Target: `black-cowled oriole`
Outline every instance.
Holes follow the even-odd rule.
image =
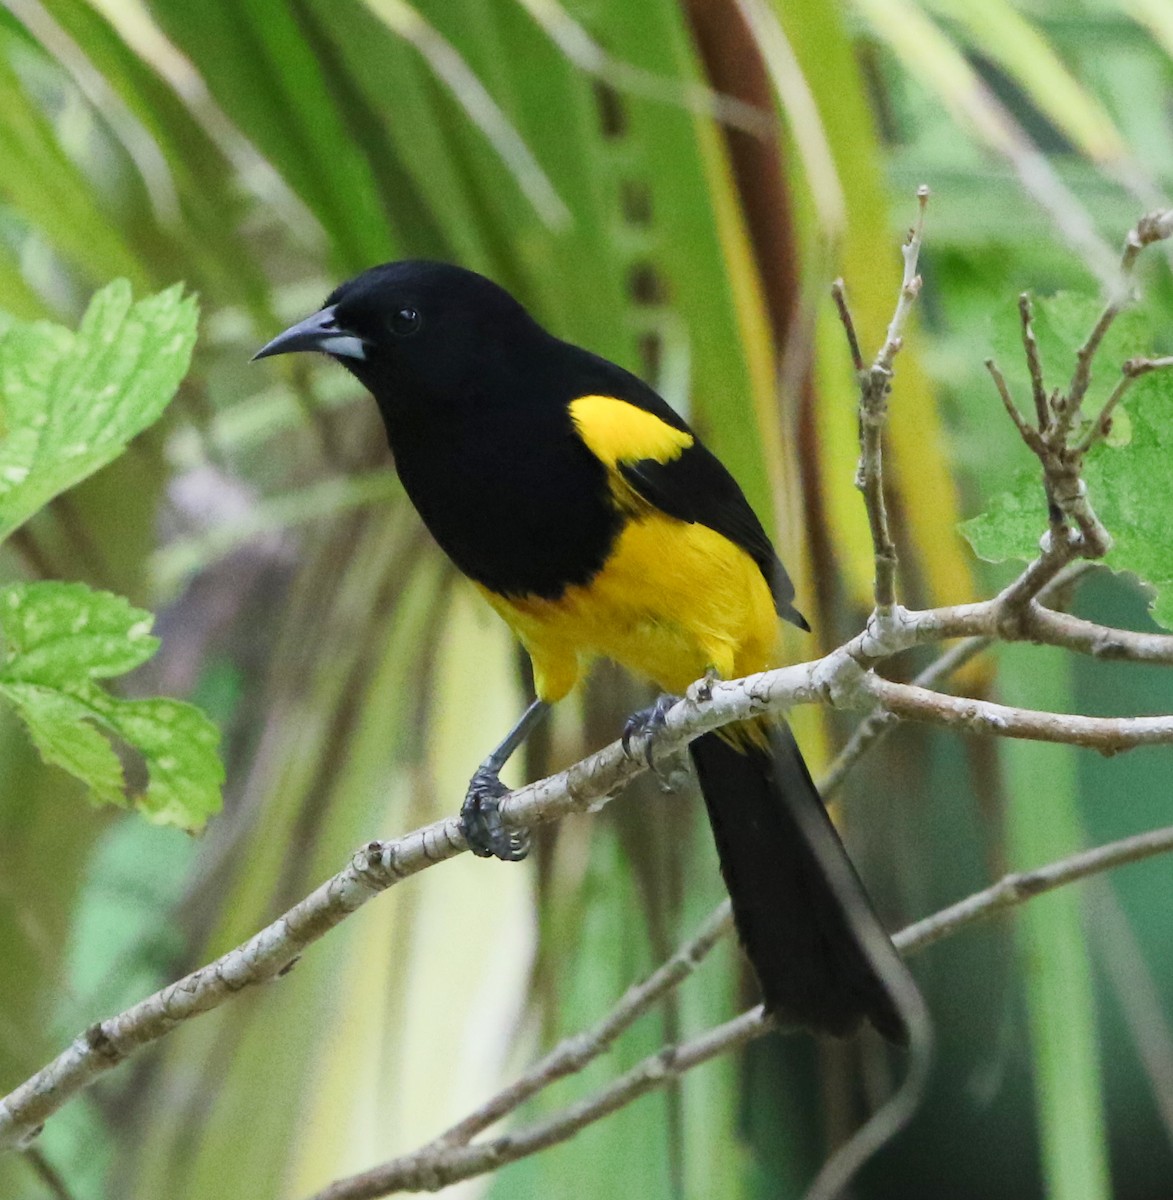
[[[591,656],[605,655],[674,694],[706,674],[732,679],[774,666],[778,617],[808,627],[792,604],[794,590],[760,522],[732,477],[661,397],[626,370],[546,332],[507,291],[475,273],[450,265],[407,260],[374,268],[336,289],[322,309],[269,342],[256,357],[305,350],[324,352],[352,371],[377,400],[402,484],[436,541],[518,636],[532,659],[538,699],[474,776],[461,816],[471,846],[481,854],[521,858],[526,839],[503,829],[496,815],[500,768],[549,706],[570,692]],[[866,1016],[888,1040],[906,1042],[908,1031],[895,998],[905,971],[846,857],[789,731],[782,723],[742,726],[702,736],[691,747],[740,937],[762,987],[765,1005],[783,1022],[846,1035]]]

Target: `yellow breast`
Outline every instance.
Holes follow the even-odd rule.
[[[571,587],[557,600],[528,597],[502,597],[481,589],[485,597],[518,635],[533,660],[538,696],[551,702],[563,698],[575,684],[583,661],[597,655],[608,657],[670,692],[681,692],[710,669],[729,679],[766,668],[774,660],[777,620],[769,590],[759,568],[743,550],[715,531],[651,511],[629,521],[600,572],[586,585]]]
[[[568,407],[576,431],[592,454],[607,467],[611,494],[603,499],[624,514],[626,522],[601,570],[585,585],[571,586],[555,600],[531,596],[500,596],[480,587],[487,600],[514,630],[532,657],[538,696],[550,702],[563,698],[575,684],[583,661],[597,655],[608,657],[671,692],[680,692],[711,669],[728,679],[766,668],[774,659],[777,619],[768,586],[754,560],[735,543],[705,526],[685,522],[657,510],[633,490],[621,473],[622,465],[649,459],[667,465],[694,444],[693,435],[630,403],[614,397],[593,395],[576,398]]]

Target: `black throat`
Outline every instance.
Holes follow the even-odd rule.
[[[490,369],[458,391],[430,395],[411,378],[379,380],[375,392],[397,469],[407,493],[434,538],[462,572],[499,595],[557,598],[571,585],[585,584],[601,569],[621,528],[621,517],[612,502],[605,467],[587,449],[575,431],[569,413],[569,400],[583,393],[561,363],[545,361],[563,345],[550,339],[551,346],[527,361],[522,371]]]

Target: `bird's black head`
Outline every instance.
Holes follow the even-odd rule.
[[[375,396],[388,419],[395,409],[407,414],[424,406],[445,409],[455,403],[469,403],[548,338],[522,306],[500,286],[471,271],[445,263],[408,260],[374,267],[334,290],[321,310],[283,332],[259,351],[256,358],[298,351],[320,351],[347,367]]]

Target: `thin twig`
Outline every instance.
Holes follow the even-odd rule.
[[[1096,419],[1092,423],[1077,447],[1077,453],[1084,454],[1097,442],[1108,435],[1111,427],[1111,418],[1117,406],[1125,394],[1131,387],[1137,376],[1129,372],[1127,362],[1119,379]]]
[[[1029,295],[1023,292],[1019,297],[1019,308],[1023,345],[1028,368],[1036,414],[1037,427],[1040,434],[1045,435],[1050,423],[1045,384],[1037,340],[1033,328],[1033,311]]]
[[[1027,565],[1026,570],[994,598],[997,627],[995,632],[1004,637],[1016,637],[1030,605],[1078,556],[1084,545],[1077,536],[1064,525],[1049,529],[1042,539],[1040,556]]]
[[[447,1148],[438,1152],[415,1152],[334,1183],[314,1195],[310,1200],[375,1200],[394,1193],[437,1189],[499,1168],[573,1136],[582,1129],[652,1090],[666,1086],[694,1067],[760,1036],[774,1027],[760,1005],[688,1042],[660,1050],[602,1089],[549,1118],[485,1142]],[[1033,870],[1006,875],[995,884],[897,933],[892,940],[904,954],[912,954],[986,916],[1025,902],[1038,895],[1102,871],[1173,850],[1173,827],[1164,827],[1085,851]]]
[[[947,937],[976,919],[1019,904],[1045,892],[1104,871],[1173,851],[1173,825],[1150,830],[1089,849],[1031,870],[1008,874],[989,887],[931,916],[913,924],[894,936],[893,941],[903,953],[911,954]]]
[[[890,531],[884,491],[883,460],[883,435],[887,420],[887,398],[890,388],[895,357],[902,345],[903,328],[922,285],[917,266],[923,235],[923,224],[929,189],[922,185],[917,191],[918,205],[917,220],[903,248],[904,270],[896,307],[885,338],[870,369],[861,371],[859,412],[861,449],[855,484],[863,494],[873,544],[875,565],[874,596],[877,614],[887,618],[896,602],[895,580],[898,556]],[[836,300],[851,345],[854,338],[854,325],[841,288]],[[858,346],[853,346],[853,359],[858,357]]]
[[[689,1070],[762,1034],[773,1026],[759,1006],[683,1045],[663,1048],[595,1094],[563,1110],[548,1119],[488,1141],[446,1150],[437,1155],[409,1155],[349,1178],[338,1180],[314,1195],[313,1200],[365,1200],[405,1191],[435,1191],[461,1180],[479,1176],[571,1138],[577,1132],[649,1092],[668,1085]]]
[[[846,336],[854,370],[858,374],[864,371],[865,366],[852,314],[846,300],[844,280],[840,278],[834,281],[831,287],[831,293],[836,305],[837,311]]]
[[[1102,625],[1067,613],[1058,612],[1036,604],[1029,611],[1025,625],[1025,638],[1044,644],[1055,645],[1102,660],[1173,665],[1173,636],[1166,634],[1142,633]]]
[[[989,701],[958,697],[870,675],[868,689],[885,708],[899,717],[958,729],[966,732],[1079,746],[1111,754],[1144,745],[1173,744],[1173,716],[1154,716],[1111,718],[1043,712],[1004,705]]]
[[[984,363],[993,380],[1005,408],[1023,440],[1029,447],[1037,453],[1041,451],[1041,442],[1037,431],[1028,423],[1013,399],[1003,373],[993,358],[987,358]]]
[[[919,294],[921,281],[918,271],[919,254],[922,246],[924,221],[930,190],[926,185],[920,185],[916,194],[918,203],[917,218],[902,248],[904,267],[901,287],[896,308],[888,328],[886,338],[876,358],[875,366],[890,375],[895,357],[902,346],[903,331],[913,304]]]
[[[1159,358],[1133,358],[1123,364],[1121,377],[1096,418],[1077,447],[1077,453],[1084,454],[1098,441],[1107,436],[1111,428],[1111,419],[1117,406],[1136,379],[1155,370],[1168,368],[1173,365],[1173,355]]]
[[[1091,381],[1091,370],[1095,356],[1105,336],[1118,315],[1134,301],[1135,265],[1141,251],[1146,246],[1173,236],[1173,210],[1164,210],[1145,215],[1127,235],[1121,258],[1120,279],[1087,339],[1078,351],[1076,368],[1066,394],[1062,415],[1062,430],[1064,437],[1077,417]]]
[[[1074,424],[1091,381],[1091,369],[1095,355],[1103,339],[1116,317],[1129,301],[1131,297],[1128,291],[1121,289],[1120,293],[1108,302],[1084,344],[1077,350],[1077,366],[1062,405],[1057,431],[1064,437]]]

